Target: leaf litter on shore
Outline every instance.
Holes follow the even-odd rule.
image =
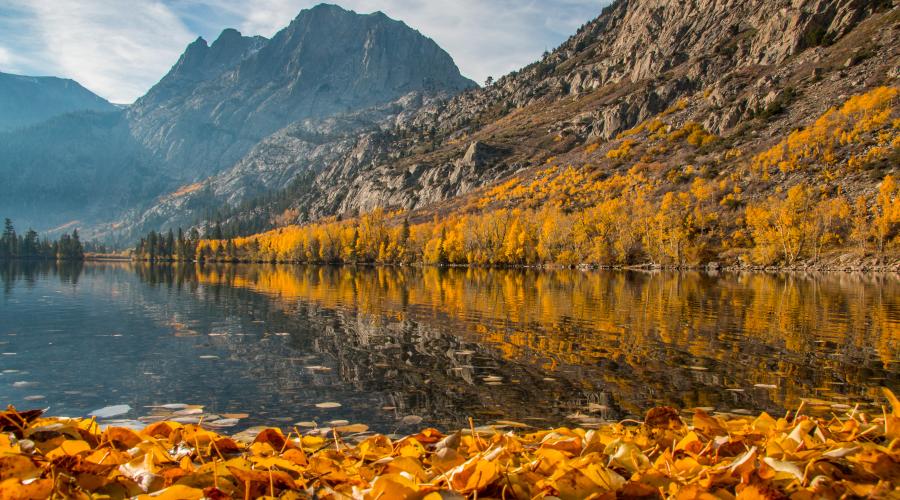
[[[0,499],[60,498],[215,499],[245,498],[320,499],[378,499],[507,498],[611,499],[616,498],[737,499],[898,498],[900,494],[900,402],[887,388],[883,391],[889,405],[870,415],[854,409],[827,417],[806,416],[801,408],[778,418],[768,414],[720,416],[696,408],[689,418],[671,407],[649,410],[641,423],[633,420],[603,424],[594,429],[566,428],[534,430],[516,422],[498,421],[496,426],[471,427],[448,434],[429,428],[407,436],[390,437],[371,433],[361,423],[308,430],[254,427],[229,437],[218,433],[213,425],[158,421],[138,431],[115,425],[101,426],[93,419],[44,418],[42,410],[0,412]]]

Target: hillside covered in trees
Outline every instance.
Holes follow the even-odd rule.
[[[677,128],[658,116],[620,134],[602,155],[596,142],[582,149],[584,165],[559,165],[549,158],[546,166],[526,176],[518,176],[465,198],[446,216],[411,224],[411,213],[374,211],[357,218],[286,227],[253,236],[226,239],[219,224],[202,241],[196,229],[191,237],[152,234],[136,248],[136,255],[146,259],[328,263],[408,263],[490,265],[576,265],[621,266],[649,263],[664,266],[691,266],[723,260],[730,265],[791,266],[802,260],[815,265],[835,251],[861,256],[873,255],[876,265],[896,261],[900,237],[900,188],[892,174],[873,180],[877,191],[850,197],[835,180],[861,174],[874,176],[895,170],[900,149],[900,90],[895,87],[878,87],[830,109],[806,128],[796,130],[767,150],[748,157],[740,148],[715,147],[723,140],[693,121]],[[686,166],[667,170],[659,160],[679,147],[718,155],[717,163],[737,162],[738,167],[726,175],[718,175],[714,167]],[[769,196],[748,195],[771,183],[772,177],[800,173],[818,180],[816,184],[801,179],[787,189],[777,184]],[[589,163],[594,160],[631,164],[624,172],[609,175]]]
[[[900,161],[900,42],[900,8],[889,2],[809,1],[786,7],[772,1],[679,3],[618,0],[557,49],[530,66],[448,100],[426,102],[417,110],[407,110],[388,127],[365,128],[356,138],[290,130],[276,143],[262,143],[236,168],[171,196],[148,212],[154,221],[186,222],[185,213],[200,218],[194,227],[202,237],[176,258],[300,262],[384,262],[498,265],[583,265],[892,267],[897,265],[898,207],[897,180]],[[244,197],[232,190],[260,171],[290,173],[283,189]]]

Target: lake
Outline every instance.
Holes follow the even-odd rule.
[[[363,423],[380,432],[409,432],[422,426],[455,427],[513,421],[534,426],[569,425],[590,426],[605,421],[639,417],[652,406],[665,405],[737,414],[765,410],[777,415],[804,403],[805,411],[827,414],[878,400],[881,386],[900,390],[900,279],[881,275],[574,271],[240,265],[189,265],[5,263],[0,266],[0,402],[21,408],[48,407],[53,415],[84,416],[105,406],[128,405],[108,417],[130,426],[160,418],[217,420],[238,430],[252,425],[303,426]],[[203,405],[203,409],[184,408],[178,404]]]

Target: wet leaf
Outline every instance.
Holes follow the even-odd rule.
[[[794,477],[799,481],[802,481],[803,477],[803,473],[798,466],[791,462],[778,460],[771,457],[765,457],[763,460],[767,465],[777,472],[784,473]]]
[[[0,457],[0,480],[4,480],[12,478],[16,478],[20,480],[31,479],[40,475],[41,469],[35,465],[33,461],[25,455],[3,453]]]
[[[158,492],[152,494],[137,496],[138,500],[198,500],[206,496],[204,490],[181,485],[174,485]]]
[[[101,440],[112,444],[121,449],[128,449],[132,448],[141,442],[142,438],[135,432],[129,429],[118,427],[109,427],[101,436]]]
[[[650,410],[646,414],[644,423],[649,427],[654,428],[678,428],[683,425],[678,410],[670,407],[658,407]]]
[[[401,418],[401,425],[416,425],[420,424],[423,420],[422,416],[414,415],[409,415]]]
[[[87,442],[80,440],[67,440],[60,443],[60,446],[46,454],[47,458],[52,460],[53,459],[61,456],[76,455],[82,452],[91,450],[91,446]]]
[[[396,499],[411,498],[415,496],[419,493],[419,488],[414,482],[399,474],[387,474],[377,478],[373,484],[372,488],[365,496],[366,500]]]
[[[10,406],[6,411],[0,412],[0,431],[5,432],[14,432],[19,431],[24,428],[27,424],[38,418],[43,414],[45,410],[39,409],[19,412]]]
[[[499,469],[495,463],[481,460],[480,457],[476,457],[459,466],[449,474],[449,483],[452,489],[461,493],[469,493],[483,490],[497,478],[499,474]]]
[[[50,498],[53,488],[53,484],[50,478],[22,482],[13,478],[0,482],[0,500],[38,500]]]
[[[369,426],[362,424],[353,424],[349,425],[344,425],[333,428],[336,432],[349,434],[358,433],[362,433],[368,431]]]
[[[900,418],[900,401],[894,394],[890,389],[885,387],[881,389],[883,393],[888,400],[892,408],[892,415],[895,417]]]

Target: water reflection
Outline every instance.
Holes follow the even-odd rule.
[[[3,285],[4,292],[9,294],[17,281],[21,281],[27,286],[34,286],[39,279],[57,278],[63,283],[76,285],[84,267],[84,263],[79,261],[65,261],[61,262],[42,260],[1,260],[0,265],[0,281]]]
[[[248,411],[260,422],[278,423],[277,418],[325,421],[336,417],[369,423],[382,430],[393,430],[404,415],[422,415],[430,425],[459,426],[471,415],[483,422],[499,419],[581,423],[637,415],[657,404],[735,411],[763,409],[778,412],[798,406],[802,398],[815,398],[808,407],[823,411],[877,399],[879,385],[897,389],[900,381],[900,280],[872,275],[796,275],[553,271],[549,272],[475,269],[252,266],[135,266],[87,265],[77,288],[107,305],[98,322],[127,316],[117,366],[92,383],[129,395],[135,406],[184,400],[205,403],[217,412]],[[1,274],[9,296],[16,297],[19,284],[39,287],[56,275],[49,272]],[[94,399],[59,392],[48,395],[76,413],[85,405],[107,403],[99,389]],[[83,335],[99,327],[62,308],[55,312],[75,322]],[[324,413],[313,405],[323,401],[341,402],[342,408]],[[26,393],[0,389],[0,397],[16,399]],[[0,321],[22,315],[0,313]]]
[[[351,329],[362,345],[385,335],[380,329],[403,324],[435,329],[436,336],[448,335],[492,349],[495,356],[583,388],[583,399],[614,400],[618,408],[638,413],[649,405],[665,403],[686,407],[733,405],[773,408],[795,407],[804,396],[830,399],[878,397],[871,389],[881,383],[896,383],[900,330],[900,282],[887,276],[828,274],[818,276],[753,274],[712,276],[702,273],[599,273],[456,269],[343,268],[252,266],[195,268],[199,282],[256,290],[280,302],[289,315],[312,303],[389,323]],[[423,337],[416,346],[421,353],[434,352]],[[450,359],[445,361],[453,368],[460,360]]]

